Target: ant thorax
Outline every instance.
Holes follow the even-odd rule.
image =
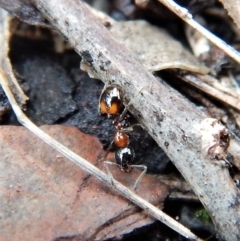
[[[130,125],[129,119],[129,115],[124,116],[122,120],[122,116],[120,115],[119,115],[117,116],[113,119],[112,123],[116,129],[117,130],[123,130],[124,128],[128,128]]]

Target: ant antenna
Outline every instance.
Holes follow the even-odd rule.
[[[145,86],[141,88],[138,92],[136,96],[128,102],[128,103],[125,107],[121,115],[120,116],[119,120],[122,121],[124,118],[128,110],[130,105],[132,105],[132,103],[134,103],[141,92],[146,88],[148,88],[148,86]]]

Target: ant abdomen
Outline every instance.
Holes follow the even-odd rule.
[[[99,110],[101,114],[107,114],[110,118],[112,117],[113,118],[118,115],[119,115],[121,111],[123,108],[123,92],[119,86],[115,85],[111,85],[106,88],[103,91],[100,97],[99,104]]]

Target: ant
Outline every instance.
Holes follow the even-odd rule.
[[[134,165],[135,152],[134,151],[130,144],[130,137],[129,132],[133,131],[133,126],[130,126],[129,117],[130,116],[126,115],[128,108],[129,104],[124,108],[123,101],[124,96],[122,88],[116,84],[112,84],[104,88],[100,96],[99,105],[99,111],[101,115],[106,115],[108,119],[112,119],[112,122],[115,128],[115,132],[113,140],[109,146],[104,157],[106,157],[110,149],[114,143],[117,148],[115,152],[115,157],[116,163],[110,162],[104,162],[107,164],[114,164],[120,167],[123,172],[130,173],[134,167],[141,169],[143,169],[143,171],[136,181],[134,185],[134,191],[136,188],[138,183],[146,172],[148,167],[141,165]]]

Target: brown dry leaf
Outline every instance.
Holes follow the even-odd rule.
[[[0,240],[8,241],[31,240],[38,241],[53,240],[62,237],[78,237],[83,240],[96,239],[101,240],[120,236],[131,231],[136,228],[150,223],[154,220],[148,217],[135,206],[119,196],[111,189],[89,175],[42,141],[32,133],[23,127],[0,126],[0,150],[1,154],[0,169]],[[43,130],[84,158],[96,164],[102,152],[102,146],[97,138],[81,133],[77,128],[58,126],[43,126]],[[146,174],[138,188],[137,193],[156,205],[161,203],[168,193],[166,186]],[[111,168],[112,175],[131,188],[140,171],[136,170],[131,174],[124,174],[117,168]]]
[[[115,37],[117,41],[124,45],[128,50],[132,52],[139,61],[150,71],[158,71],[164,69],[171,69],[178,68],[202,74],[208,73],[208,68],[199,63],[196,57],[186,50],[179,42],[175,40],[164,30],[160,28],[152,26],[152,25],[144,21],[127,21],[125,22],[120,22],[116,23],[112,26],[110,30]]]

